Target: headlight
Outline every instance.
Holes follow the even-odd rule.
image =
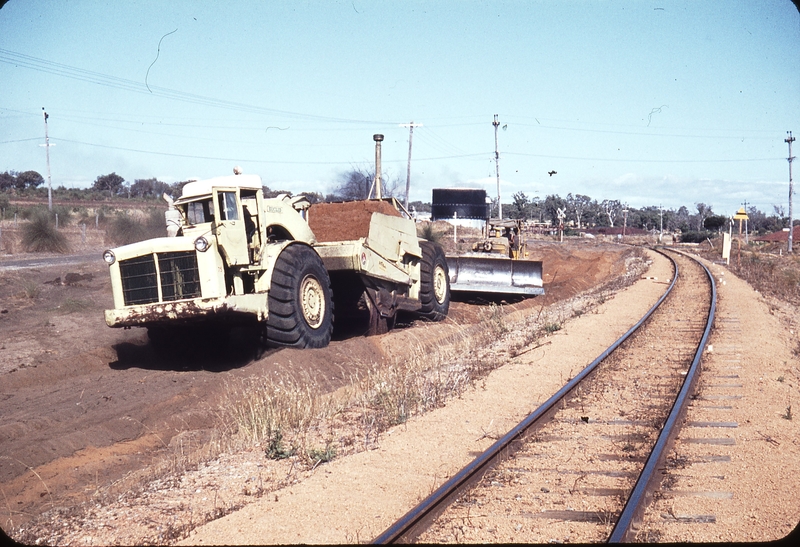
[[[194,242],[195,249],[200,252],[205,252],[209,247],[209,243],[206,238],[201,236],[197,238]]]
[[[106,250],[103,254],[103,259],[108,265],[112,265],[115,261],[116,260],[115,255],[112,250]]]

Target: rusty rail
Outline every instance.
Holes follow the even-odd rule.
[[[711,285],[710,308],[703,336],[699,344],[689,370],[671,411],[659,435],[658,439],[632,492],[609,538],[609,543],[630,542],[634,540],[636,532],[635,526],[640,521],[656,487],[660,484],[662,476],[656,472],[664,467],[664,461],[675,439],[687,408],[687,401],[693,392],[699,373],[701,358],[709,337],[716,310],[716,285],[710,270],[701,262],[696,260],[704,269]]]
[[[480,480],[486,472],[513,454],[524,442],[524,438],[533,427],[541,425],[555,412],[559,404],[612,353],[646,322],[672,291],[679,275],[678,266],[674,259],[665,253],[656,249],[673,263],[675,273],[666,291],[638,322],[541,406],[454,476],[380,535],[372,541],[377,544],[409,543],[419,536],[441,512],[469,487]],[[716,299],[716,288],[709,270],[703,266],[711,282],[712,292],[712,303],[707,325],[692,365],[664,429],[666,434],[662,432],[642,474],[647,479],[640,478],[619,520],[614,532],[619,528],[619,535],[611,535],[619,541],[624,541],[628,538],[633,525],[640,516],[649,498],[648,493],[655,481],[655,471],[663,461],[663,451],[669,447],[677,424],[685,411],[685,403],[693,388],[701,354],[707,341],[714,315]],[[656,449],[662,452],[656,455]]]

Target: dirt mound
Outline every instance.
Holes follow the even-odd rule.
[[[391,216],[401,216],[399,212],[389,203],[385,201],[370,200],[335,203],[320,203],[312,205],[308,213],[308,224],[319,242],[328,242],[354,240],[368,236],[370,220],[373,213],[377,212]]]

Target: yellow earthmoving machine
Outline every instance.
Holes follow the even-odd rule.
[[[542,262],[528,259],[529,254],[524,236],[524,221],[512,219],[491,219],[486,222],[484,237],[473,245],[472,252],[447,256],[451,292],[486,293],[534,296],[544,294],[542,271]]]
[[[438,244],[417,239],[415,223],[384,200],[312,205],[304,196],[265,198],[260,176],[240,174],[236,168],[235,175],[190,182],[184,186],[179,199],[168,199],[167,236],[106,250],[102,257],[108,265],[115,307],[104,312],[107,326],[120,328],[145,327],[154,346],[168,348],[179,333],[189,330],[227,335],[228,329],[239,324],[256,324],[266,345],[275,347],[320,348],[330,343],[336,299],[336,316],[346,321],[349,313],[365,312],[369,317],[369,334],[380,334],[393,328],[397,312],[408,312],[425,319],[440,321],[447,316],[450,298],[445,253]]]

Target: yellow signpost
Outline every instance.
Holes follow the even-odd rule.
[[[746,221],[750,219],[749,218],[743,206],[736,212],[737,213],[733,216],[733,220],[739,220],[739,228],[738,249],[739,253],[737,257],[740,264],[741,245],[742,225],[742,220]]]

